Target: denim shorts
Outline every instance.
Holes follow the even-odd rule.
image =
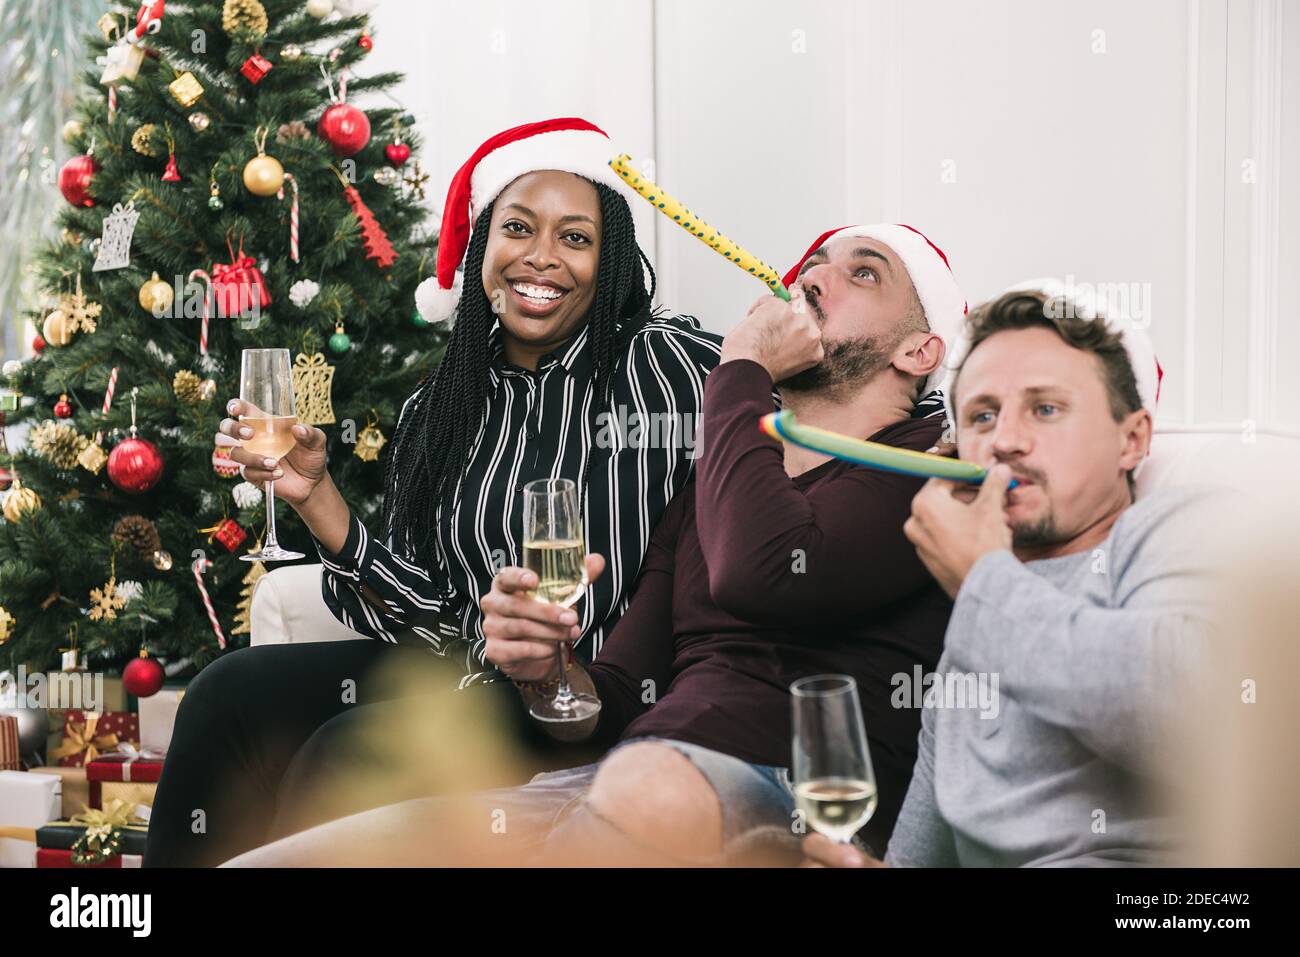
[[[724,853],[732,843],[755,829],[765,827],[790,828],[794,820],[795,801],[786,768],[751,763],[724,753],[687,742],[656,737],[640,737],[620,742],[611,752],[636,743],[652,742],[669,747],[684,755],[707,780],[718,797],[722,815]],[[599,762],[573,768],[538,774],[525,785],[486,793],[483,797],[507,809],[511,818],[533,836],[533,846],[540,846],[549,832],[558,826],[586,797],[600,767]]]

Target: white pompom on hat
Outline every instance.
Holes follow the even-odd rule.
[[[436,273],[420,283],[415,294],[417,310],[428,323],[450,319],[460,298],[463,282],[458,272],[468,247],[472,226],[479,212],[519,176],[544,169],[570,172],[626,193],[626,186],[608,165],[614,151],[604,130],[581,118],[569,117],[524,124],[496,134],[481,144],[453,177],[447,194],[439,237]]]
[[[899,257],[907,271],[922,307],[929,327],[944,342],[946,351],[952,351],[955,338],[959,335],[967,304],[957,285],[945,253],[918,229],[904,224],[846,225],[820,235],[782,278],[788,288],[797,280],[800,269],[806,260],[832,238],[847,237],[869,238],[885,244]],[[944,387],[949,371],[945,361],[927,378],[926,391]]]

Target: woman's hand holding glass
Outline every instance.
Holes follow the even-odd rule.
[[[230,448],[230,458],[239,465],[246,481],[260,486],[274,480],[276,497],[297,508],[303,504],[328,476],[326,465],[326,435],[320,428],[299,423],[290,430],[294,441],[289,451],[278,458],[253,452],[242,445],[253,436],[253,430],[239,421],[239,416],[256,416],[260,411],[247,402],[234,398],[226,405],[229,416],[221,421],[215,443]]]
[[[480,607],[483,613],[483,631],[487,640],[485,652],[486,659],[509,677],[522,682],[543,682],[555,677],[557,669],[556,642],[575,640],[581,634],[575,610],[535,599],[531,593],[539,585],[536,573],[525,568],[512,566],[501,569],[494,578],[490,591],[481,598]],[[585,557],[588,584],[595,581],[605,569],[605,559],[597,553],[588,553]]]

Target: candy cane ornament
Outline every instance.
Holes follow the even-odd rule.
[[[189,282],[193,282],[196,278],[203,280],[205,287],[202,303],[201,316],[200,343],[200,355],[206,356],[208,352],[208,338],[210,319],[210,306],[212,298],[212,284],[210,275],[205,271],[200,269],[196,269],[191,271],[187,278]]]
[[[202,574],[212,566],[212,561],[201,557],[194,561],[192,568],[197,587],[200,593],[210,622],[217,640],[219,648],[223,650],[226,648],[226,640],[208,593],[202,579]]]
[[[297,181],[291,173],[285,172],[284,179],[289,186],[291,192],[290,213],[290,259],[295,263],[300,262],[299,233],[299,194]],[[283,185],[276,195],[282,201],[286,194]]]

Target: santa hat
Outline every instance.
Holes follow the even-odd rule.
[[[1163,371],[1155,355],[1153,344],[1147,332],[1130,319],[1107,313],[1090,284],[1074,285],[1050,277],[1025,281],[1008,287],[999,296],[1014,292],[1038,292],[1050,299],[1064,299],[1075,317],[1087,320],[1102,317],[1109,328],[1119,333],[1133,372],[1141,405],[1154,417],[1159,397]],[[955,374],[969,350],[968,331],[963,323],[961,334],[950,350],[950,358],[946,363]],[[950,390],[945,390],[944,400],[949,423],[956,423]]]
[[[930,328],[944,342],[946,350],[952,350],[955,338],[959,335],[967,304],[955,281],[945,253],[918,230],[905,224],[877,224],[873,225],[850,225],[827,231],[817,238],[782,279],[787,288],[797,280],[800,269],[808,258],[832,238],[853,237],[873,239],[886,245],[900,258],[910,277]],[[947,363],[943,363],[927,378],[926,391],[941,387],[949,374]]]
[[[518,177],[537,170],[557,170],[573,173],[618,190],[626,189],[608,164],[614,152],[604,131],[584,119],[569,117],[524,124],[496,134],[479,146],[451,180],[443,212],[438,244],[436,273],[419,284],[415,296],[419,312],[428,323],[450,318],[459,299],[463,282],[457,273],[468,247],[472,225],[479,212]]]

